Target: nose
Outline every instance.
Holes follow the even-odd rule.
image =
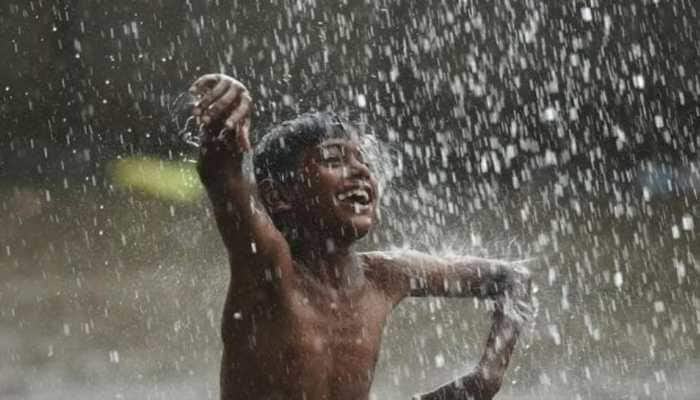
[[[369,168],[366,164],[362,162],[356,157],[352,157],[348,165],[348,177],[353,178],[357,178],[370,179],[371,176],[371,172]]]

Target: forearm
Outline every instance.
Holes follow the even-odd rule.
[[[456,381],[449,383],[430,392],[413,396],[413,400],[484,400],[491,399],[495,393],[491,394],[487,393],[485,385],[478,373],[474,372]]]
[[[265,245],[266,237],[270,235],[272,225],[263,208],[256,200],[256,186],[243,170],[243,155],[233,153],[225,149],[208,146],[202,148],[198,165],[199,175],[211,201],[218,228],[227,247],[238,254],[251,255]]]
[[[519,325],[503,314],[499,309],[493,314],[493,323],[487,341],[485,350],[477,367],[474,372],[455,381],[440,387],[428,393],[415,396],[414,399],[427,400],[483,400],[492,399],[499,390],[516,343],[519,332]]]
[[[493,321],[484,352],[479,363],[479,368],[485,380],[499,387],[507,368],[516,343],[520,333],[520,323],[507,316],[502,310],[498,309],[494,312]]]
[[[243,211],[245,203],[250,203],[250,198],[254,190],[253,184],[249,182],[243,171],[243,158],[241,154],[235,154],[225,149],[210,144],[202,147],[197,166],[200,179],[213,205],[215,212],[225,212],[232,215],[238,215]]]
[[[431,295],[440,295],[452,297],[467,297],[472,296],[481,299],[492,299],[509,291],[509,275],[511,271],[510,267],[505,262],[487,260],[476,258],[464,258],[454,261],[446,261],[453,266],[448,268],[453,271],[442,274],[433,274],[433,282],[429,284],[432,288],[445,287],[446,293],[436,293],[434,289]],[[442,278],[443,282],[436,281],[434,280]]]

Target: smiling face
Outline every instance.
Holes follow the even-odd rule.
[[[300,222],[308,229],[314,229],[338,243],[351,242],[366,235],[375,224],[377,199],[377,183],[373,176],[357,141],[342,139],[328,139],[316,146],[305,149],[302,158],[303,179],[295,191],[298,195],[294,198],[292,206],[296,214],[301,218]]]

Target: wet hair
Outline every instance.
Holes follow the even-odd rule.
[[[314,112],[302,114],[295,118],[284,122],[270,129],[256,146],[253,160],[255,180],[259,182],[269,178],[275,182],[285,182],[294,177],[299,165],[301,155],[304,149],[319,145],[323,141],[330,139],[357,139],[359,135],[358,129],[340,116],[331,112]]]

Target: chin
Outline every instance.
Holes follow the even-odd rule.
[[[373,204],[365,205],[361,208],[355,207],[345,204],[337,208],[336,206],[333,217],[329,219],[337,222],[330,224],[337,226],[336,234],[339,235],[338,239],[344,241],[354,241],[364,237],[372,231],[376,223],[376,211]]]
[[[373,216],[355,216],[349,222],[348,226],[352,237],[356,239],[362,238],[371,232],[374,227],[375,223]]]

